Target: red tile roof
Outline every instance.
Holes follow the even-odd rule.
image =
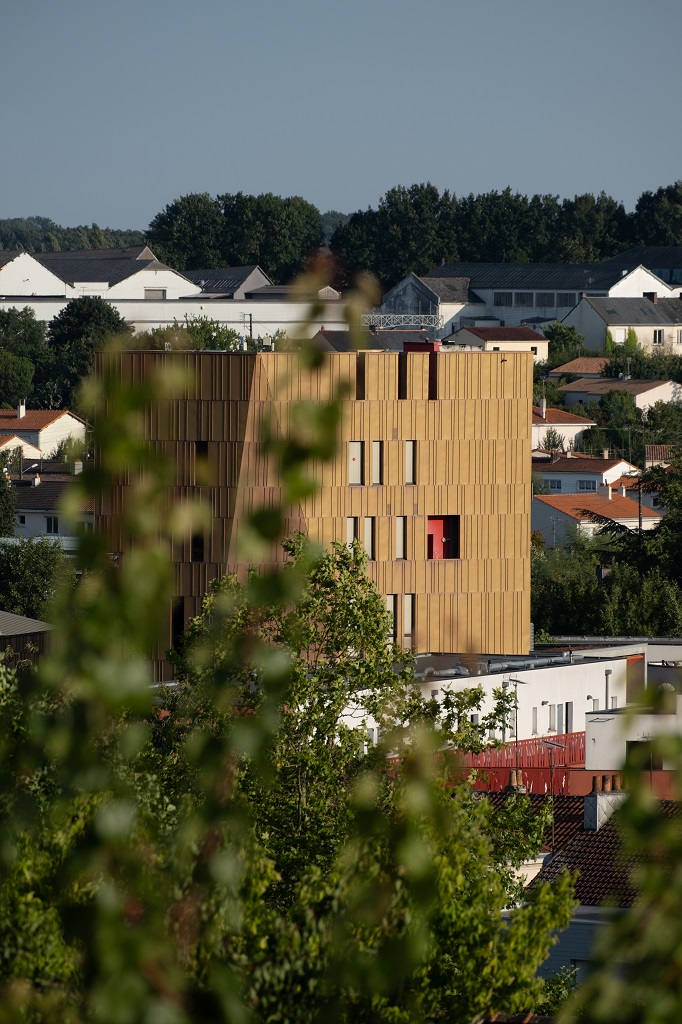
[[[621,908],[632,907],[636,894],[630,880],[632,871],[641,860],[641,856],[625,854],[622,849],[620,828],[616,819],[611,819],[597,831],[584,831],[547,863],[527,887],[531,889],[544,882],[554,881],[566,870],[577,873],[575,896],[583,906],[597,906],[610,902]],[[679,819],[682,808],[679,803],[667,800],[659,802],[659,812],[663,818]],[[671,862],[671,875],[675,866]]]
[[[541,425],[546,424],[549,426],[557,424],[594,426],[595,422],[586,418],[558,409],[548,407],[544,418],[541,416],[539,407],[533,406],[532,411],[532,423]]]
[[[0,432],[7,433],[15,433],[17,429],[26,430],[40,430],[44,429],[64,416],[68,415],[83,424],[85,421],[67,410],[36,410],[26,409],[25,415],[19,419],[16,409],[6,410],[0,409]]]
[[[525,341],[529,342],[536,341],[545,342],[548,340],[542,335],[528,327],[467,327],[461,329],[476,336],[485,341]]]
[[[638,502],[631,498],[613,493],[610,500],[603,495],[586,492],[577,494],[572,494],[552,496],[542,495],[535,496],[532,500],[544,503],[578,521],[590,521],[590,512],[615,520],[638,520],[639,510]],[[662,519],[661,513],[653,509],[643,506],[642,515],[644,519]]]
[[[669,461],[672,457],[675,450],[675,445],[658,444],[656,445],[645,445],[645,460],[648,464],[651,460]]]
[[[549,372],[549,376],[558,376],[566,374],[575,374],[579,376],[585,374],[600,374],[603,369],[611,360],[607,357],[580,357],[554,368]]]

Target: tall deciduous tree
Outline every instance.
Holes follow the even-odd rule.
[[[222,220],[220,203],[207,193],[185,195],[168,204],[151,222],[147,231],[147,240],[159,258],[179,270],[208,268],[220,266],[222,261]]]
[[[102,298],[93,296],[83,296],[70,301],[49,323],[48,330],[51,357],[40,383],[45,391],[51,391],[55,404],[70,407],[74,405],[79,384],[92,369],[95,352],[108,337],[129,331],[129,326],[116,308]]]

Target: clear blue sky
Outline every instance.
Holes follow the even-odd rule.
[[[298,194],[325,210],[351,211],[373,205],[391,185],[427,181],[460,194],[510,187],[521,192],[567,195],[604,190],[632,208],[639,193],[682,178],[682,135],[678,115],[682,81],[682,0],[343,0],[240,0],[19,0],[3,0],[1,16],[4,90],[0,160],[0,217],[43,214],[64,225],[97,222],[100,226],[145,228],[154,214],[179,195],[199,191]]]

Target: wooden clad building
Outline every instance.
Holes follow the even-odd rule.
[[[321,544],[357,537],[369,551],[371,576],[394,612],[396,639],[418,651],[523,654],[529,650],[532,357],[526,353],[350,352],[327,354],[324,370],[312,376],[301,369],[295,353],[126,352],[116,356],[123,380],[140,380],[168,361],[185,368],[189,381],[182,394],[149,407],[145,427],[149,439],[176,457],[176,493],[203,497],[212,510],[209,530],[175,546],[176,603],[166,611],[167,644],[190,617],[197,614],[211,578],[247,568],[239,551],[244,512],[278,499],[278,480],[258,451],[259,427],[264,410],[285,431],[293,402],[327,398],[334,383],[347,379],[351,395],[345,405],[339,454],[334,462],[313,467],[321,486],[318,493],[288,513],[287,531],[303,530]],[[116,551],[123,548],[115,515],[124,496],[122,486],[113,495],[101,497],[95,512],[96,528],[109,531]],[[204,459],[209,463],[209,484],[200,469]]]

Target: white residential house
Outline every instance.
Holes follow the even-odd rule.
[[[66,553],[74,553],[78,543],[77,531],[63,513],[63,502],[68,489],[74,482],[74,475],[49,473],[41,474],[32,472],[24,477],[12,477],[12,486],[17,512],[16,538],[46,537],[60,544]],[[94,504],[91,499],[82,509],[78,516],[78,522],[83,530],[92,530],[94,519]]]
[[[422,277],[410,274],[386,293],[381,310],[382,314],[419,316],[427,314],[438,317],[437,337],[441,339],[466,326],[541,326],[566,317],[583,295],[606,296],[639,296],[648,291],[669,297],[677,296],[680,289],[666,284],[644,266],[628,267],[606,261],[598,264],[540,264],[459,262],[439,265]]]
[[[479,327],[473,326],[461,328],[443,341],[442,351],[456,351],[460,349],[508,352],[531,352],[535,363],[547,362],[549,341],[543,335],[528,327]]]
[[[581,439],[586,430],[596,426],[595,422],[591,420],[560,409],[552,408],[547,406],[546,400],[541,399],[539,406],[534,406],[532,410],[532,432],[531,441],[533,450],[546,449],[545,441],[548,430],[552,429],[558,433],[563,440],[562,450],[568,451]]]
[[[629,394],[633,397],[635,406],[643,412],[658,402],[682,402],[682,385],[672,381],[607,378],[581,378],[573,382],[563,385],[559,389],[563,396],[565,403],[569,408],[592,403],[598,403],[603,396],[613,391],[621,391]]]
[[[82,442],[86,441],[87,423],[75,414],[64,410],[28,410],[24,402],[20,402],[16,410],[0,410],[0,435],[13,435],[33,448],[38,449],[44,458],[53,454],[61,442],[71,439]]]
[[[613,485],[622,478],[627,476],[638,477],[640,469],[623,459],[598,458],[585,456],[579,453],[575,454],[554,452],[550,459],[534,460],[532,465],[533,473],[542,478],[554,494],[572,494],[597,493],[606,485]]]
[[[638,502],[624,494],[624,488],[615,494],[609,485],[605,485],[596,493],[580,493],[533,496],[531,508],[531,531],[541,533],[547,547],[561,547],[571,543],[576,530],[585,537],[593,537],[602,527],[592,519],[592,513],[608,518],[631,530],[639,530],[640,509]],[[662,517],[658,510],[646,507],[643,503],[641,510],[642,529],[649,530],[657,526]]]
[[[666,351],[682,355],[682,300],[679,296],[679,285],[675,290],[675,297],[661,296],[655,289],[638,297],[611,297],[607,298],[583,297],[573,310],[563,319],[563,323],[574,327],[584,336],[587,347],[595,351],[603,350],[608,330],[616,345],[624,345],[629,330],[634,331],[639,348],[647,352]]]
[[[280,331],[294,335],[308,319],[310,307],[287,286],[275,286],[259,267],[222,268],[181,273],[161,263],[147,246],[37,254],[0,252],[0,309],[32,307],[38,320],[49,322],[71,299],[81,296],[98,296],[111,303],[136,331],[142,332],[184,321],[185,317],[207,317],[248,337],[266,337]],[[318,297],[325,303],[309,332],[322,325],[348,330],[343,303],[335,289],[326,288]]]
[[[0,469],[2,466],[2,457],[8,458],[13,455],[17,450],[21,450],[21,456],[23,460],[34,460],[43,458],[43,452],[36,446],[19,437],[15,434],[0,434]]]

